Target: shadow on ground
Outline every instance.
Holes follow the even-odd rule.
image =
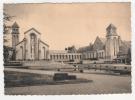
[[[5,88],[10,87],[18,87],[27,86],[42,85],[54,85],[69,84],[76,84],[83,83],[94,82],[91,80],[89,80],[78,78],[75,80],[69,80],[55,81],[53,80],[53,76],[49,75],[42,75],[29,73],[17,72],[4,71],[4,76]]]

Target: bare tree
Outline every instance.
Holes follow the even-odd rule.
[[[3,22],[4,20],[3,27],[3,34],[5,34],[7,34],[11,27],[12,26],[8,26],[7,23],[11,21],[12,21],[12,20],[14,16],[11,16],[5,12],[2,14],[4,15]],[[4,44],[5,43],[9,41],[5,38],[7,36],[4,35],[3,40]]]
[[[4,19],[3,28],[3,32],[4,36],[3,37],[3,42],[5,43],[10,41],[6,38],[6,36],[8,33],[11,27],[12,26],[8,26],[7,23],[11,21],[13,20],[11,19],[15,16],[10,16],[10,15],[4,12],[3,14],[4,16],[3,21]],[[8,57],[11,55],[9,53],[11,52],[9,51],[14,52],[16,51],[12,49],[14,48],[6,46],[3,46],[4,54],[3,52],[4,57],[4,61],[5,63],[9,61],[11,57]]]

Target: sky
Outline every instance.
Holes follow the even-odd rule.
[[[11,24],[12,24],[16,21],[20,27],[20,42],[24,37],[24,32],[28,30],[33,27],[41,33],[41,40],[45,42],[50,45],[50,50],[64,50],[65,48],[66,47],[74,45],[78,48],[80,47],[89,45],[89,44],[94,42],[95,38],[98,36],[104,38],[105,38],[106,34],[106,30],[107,26],[111,23],[117,27],[117,31],[118,35],[120,35],[122,40],[125,40],[130,41],[131,39],[131,18],[130,3],[86,3],[60,4],[48,3],[44,3],[42,4],[5,4],[4,7],[4,11],[10,15],[15,16],[10,23]]]

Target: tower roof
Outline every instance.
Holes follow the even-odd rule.
[[[111,23],[106,29],[107,32],[107,36],[117,35],[117,31],[116,33],[117,28]]]
[[[115,29],[117,28],[111,23],[106,29],[106,30]]]
[[[14,22],[14,25],[13,23],[12,28],[19,28],[19,24],[18,26],[17,22]]]

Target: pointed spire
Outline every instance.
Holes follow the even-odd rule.
[[[14,22],[14,25],[13,23],[12,28],[19,28],[19,24],[18,26],[17,22]]]
[[[109,30],[112,29],[116,29],[116,28],[112,23],[105,29]]]
[[[116,33],[117,28],[111,23],[106,29],[107,33],[107,36],[112,36],[117,35],[117,31]]]
[[[98,38],[99,38],[99,36],[95,37]]]

